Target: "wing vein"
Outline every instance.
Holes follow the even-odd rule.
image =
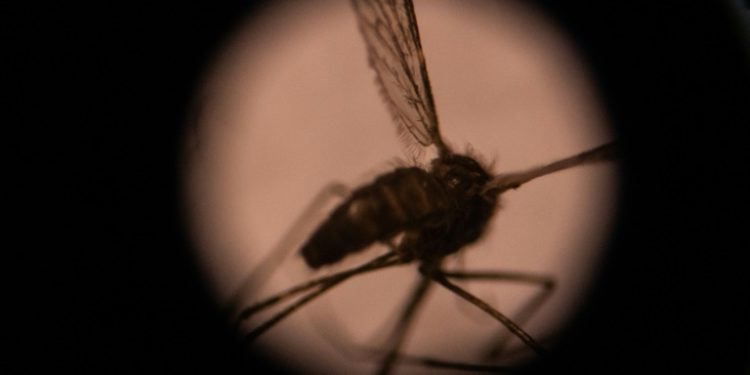
[[[381,94],[391,114],[402,140],[406,142],[407,148],[415,150],[414,140],[424,147],[435,145],[441,154],[449,152],[440,135],[435,107],[413,7],[411,0],[352,0],[357,17],[360,31],[365,41],[369,62],[376,74],[376,80]]]

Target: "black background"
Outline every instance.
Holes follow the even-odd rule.
[[[7,184],[20,190],[7,195],[14,209],[10,236],[21,241],[5,250],[18,258],[9,263],[6,340],[10,344],[12,364],[29,371],[42,367],[101,373],[196,373],[270,369],[260,355],[244,360],[209,295],[192,257],[181,222],[179,145],[192,92],[211,57],[237,25],[263,8],[255,3],[198,1],[187,4],[37,4],[4,12],[3,29],[11,35],[3,84],[11,94],[8,128],[22,133],[7,137],[10,164],[21,172]],[[750,306],[747,225],[748,221],[747,142],[749,74],[746,38],[743,42],[739,16],[718,2],[561,2],[540,2],[540,8],[573,38],[590,66],[622,144],[622,193],[617,227],[610,241],[611,250],[589,303],[569,328],[547,365],[533,367],[528,371],[567,373],[653,373],[664,370],[704,373],[748,373],[750,369]]]

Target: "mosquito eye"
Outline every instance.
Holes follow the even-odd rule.
[[[363,203],[361,200],[356,200],[351,203],[349,207],[348,206],[347,215],[350,217],[355,218],[362,214],[363,208],[364,210]]]
[[[447,183],[450,188],[456,190],[463,191],[461,190],[466,190],[469,188],[470,182],[464,178],[463,178],[459,176],[455,175],[453,176],[449,176],[448,180],[447,178]]]

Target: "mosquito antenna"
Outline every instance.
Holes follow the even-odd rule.
[[[617,158],[618,154],[618,143],[614,141],[590,150],[541,166],[531,168],[524,171],[500,174],[487,184],[484,190],[485,193],[499,194],[510,189],[516,189],[526,182],[545,175],[577,166],[613,160]]]

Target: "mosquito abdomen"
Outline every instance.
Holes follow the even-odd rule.
[[[350,197],[333,211],[311,236],[300,251],[309,267],[316,268],[337,262],[348,254],[362,250],[377,241],[385,241],[394,237],[398,233],[408,229],[417,227],[432,219],[440,217],[446,210],[449,200],[437,181],[426,171],[416,167],[397,169],[387,174],[382,175],[370,184],[355,190]]]

